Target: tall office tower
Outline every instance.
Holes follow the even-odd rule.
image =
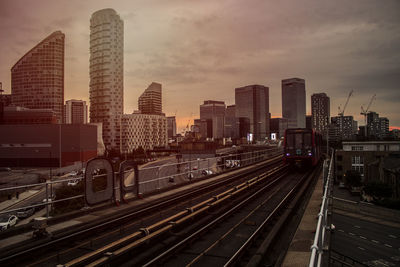
[[[64,114],[65,116],[64,123],[69,124],[86,124],[87,122],[87,108],[86,101],[80,100],[76,100],[72,99],[74,100],[67,100],[65,105],[64,106]]]
[[[306,115],[306,127],[304,128],[312,130],[313,129],[312,126],[312,115]]]
[[[158,114],[158,115],[162,114],[162,85],[158,83],[154,82],[152,82],[139,98],[138,101],[138,105],[139,109],[142,114]]]
[[[117,13],[112,9],[102,9],[92,14],[90,21],[90,123],[102,123],[103,139],[106,149],[119,149],[120,143],[120,117],[123,113],[123,22]]]
[[[50,109],[54,111],[57,119],[57,123],[62,123],[63,119],[64,89],[64,43],[65,35],[60,31],[55,31],[26,53],[11,69],[11,86],[12,102],[14,105],[31,109]]]
[[[236,105],[230,105],[226,107],[225,116],[224,135],[224,137],[228,138],[237,139],[239,138],[239,118],[236,117]]]
[[[167,134],[168,138],[174,138],[172,137],[176,136],[176,120],[175,116],[170,116],[166,118],[167,120]]]
[[[330,117],[330,98],[324,93],[317,93],[319,94],[314,94],[311,96],[312,128],[321,133],[325,139],[327,133]]]
[[[282,117],[288,119],[288,128],[306,128],[305,116],[306,118],[306,102],[305,81],[304,79],[296,78],[291,78],[282,80]]]
[[[252,140],[258,141],[265,140],[265,138],[269,136],[270,129],[269,114],[269,88],[265,86],[261,85],[250,85],[245,87],[237,88],[236,87],[235,91],[236,117],[241,118],[248,118],[250,125],[249,133],[253,135]],[[242,131],[240,135],[242,138]]]
[[[226,107],[224,101],[223,101],[206,100],[201,106],[200,104],[200,120],[204,120],[211,119],[212,121],[212,137],[215,139],[219,139],[224,137],[224,123],[225,111]]]

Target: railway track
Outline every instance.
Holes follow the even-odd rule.
[[[287,177],[281,166],[273,169],[266,173],[259,175],[217,195],[158,222],[143,228],[138,231],[65,263],[64,266],[134,266],[138,265],[151,266],[156,265],[171,266],[194,265],[203,266],[209,264],[213,266],[244,265],[243,255],[250,250],[257,237],[264,235],[262,244],[271,243],[279,232],[276,225],[280,228],[287,220],[289,213],[285,211],[294,209],[295,205],[310,183],[315,172],[310,172],[304,175]],[[267,232],[267,239],[265,239],[265,228],[269,228]],[[232,205],[220,205],[232,202]],[[251,258],[245,261],[255,261]],[[245,190],[249,194],[242,194]],[[264,195],[268,192],[268,197]]]
[[[138,210],[115,216],[111,216],[103,221],[95,225],[86,225],[65,234],[60,233],[44,241],[36,241],[29,245],[23,246],[18,250],[11,250],[0,255],[0,264],[6,264],[39,266],[54,266],[58,264],[63,264],[71,259],[102,246],[106,243],[118,241],[123,236],[128,236],[134,234],[137,230],[145,225],[153,224],[173,214],[178,210],[184,207],[189,207],[195,203],[200,203],[213,194],[217,194],[222,191],[228,186],[237,184],[246,179],[247,175],[258,176],[267,169],[272,168],[277,165],[280,160],[277,156],[265,164],[245,175],[243,173],[229,177],[195,189],[189,192],[184,192],[173,197],[167,200],[161,200],[157,203],[142,207]],[[32,255],[39,255],[43,256],[38,260],[32,263]],[[166,209],[172,205],[173,208]]]
[[[117,263],[125,266],[132,265],[155,266],[153,265],[172,266],[244,266],[251,262],[251,266],[258,266],[261,261],[268,262],[271,266],[276,264],[276,259],[264,259],[259,257],[261,253],[265,254],[272,246],[282,227],[288,221],[290,213],[312,180],[313,172],[309,172],[303,175],[290,175],[280,174],[267,182],[263,186],[236,203],[212,220],[183,239],[171,244],[165,244],[168,248],[147,256],[148,260],[137,259],[131,260],[123,259]]]
[[[254,193],[260,185],[270,179],[274,180],[270,183],[275,183],[279,178],[272,178],[287,169],[282,166],[278,166],[262,174],[254,177],[221,193],[176,213],[162,220],[141,229],[125,237],[110,243],[104,246],[65,263],[64,266],[87,266],[120,265],[124,263],[132,266],[141,264],[142,256],[147,256],[148,244],[154,249],[159,241],[170,236],[172,231],[172,239],[177,233],[177,238],[188,235],[186,228],[192,229],[198,225],[202,225],[205,219],[207,220],[215,214],[219,214],[219,209],[224,208],[223,204],[240,199],[247,195],[244,192]],[[134,262],[127,260],[135,255]],[[165,244],[167,247],[171,244]],[[197,219],[198,221],[193,224]],[[178,233],[183,230],[184,232]]]

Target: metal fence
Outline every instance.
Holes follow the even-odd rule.
[[[322,204],[318,216],[318,222],[316,230],[313,244],[311,247],[311,255],[309,263],[309,267],[321,266],[322,262],[322,257],[324,249],[328,240],[326,239],[327,232],[330,228],[330,225],[328,223],[328,211],[329,203],[331,200],[331,192],[333,180],[333,172],[334,150],[331,155],[328,172],[326,174],[326,162],[324,162],[324,170],[323,174],[324,182],[324,192],[322,200]]]
[[[139,193],[143,194],[172,187],[178,184],[184,183],[209,176],[219,174],[233,169],[250,165],[278,155],[281,155],[282,151],[280,148],[273,148],[264,150],[241,153],[231,154],[218,157],[208,158],[197,158],[197,159],[180,162],[172,163],[151,167],[147,167],[139,169]],[[125,185],[128,186],[133,186],[132,182]]]
[[[169,187],[175,187],[176,185],[193,181],[213,175],[216,175],[234,169],[250,165],[282,154],[282,148],[273,148],[269,149],[242,153],[232,154],[210,158],[199,158],[192,160],[177,162],[173,162],[151,167],[143,167],[138,170],[138,190],[139,194],[144,194],[154,192],[161,190],[168,190]],[[46,216],[48,217],[53,204],[73,199],[84,198],[86,193],[62,199],[54,199],[54,191],[62,184],[66,185],[70,182],[76,184],[80,181],[84,181],[84,176],[73,176],[68,178],[53,177],[49,180],[43,183],[31,184],[4,188],[0,188],[0,192],[4,191],[15,192],[24,191],[34,189],[40,191],[43,197],[39,203],[31,204],[27,206],[17,208],[13,208],[13,205],[0,211],[0,215],[7,214],[14,214],[22,209],[46,207]],[[134,169],[129,169],[123,172],[123,180],[125,187],[135,186]],[[120,191],[120,183],[114,183],[114,192]],[[115,172],[113,176],[116,181],[119,181],[118,177],[119,173]],[[94,175],[93,178],[99,178],[107,174],[101,174],[99,175]]]

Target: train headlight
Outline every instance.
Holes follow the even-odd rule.
[[[286,156],[290,156],[290,153],[286,153]]]

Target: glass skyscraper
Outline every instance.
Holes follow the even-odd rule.
[[[11,69],[11,83],[12,103],[16,106],[32,109],[50,109],[55,112],[57,123],[62,123],[63,119],[64,91],[64,45],[65,35],[60,31],[56,31],[51,34],[24,55]]]
[[[291,78],[282,80],[282,117],[288,119],[288,128],[306,128],[306,102],[305,83],[305,79],[295,78]]]
[[[253,134],[253,140],[260,141],[265,140],[266,137],[269,137],[270,128],[269,127],[269,88],[265,86],[261,85],[251,85],[235,89],[236,118],[245,118],[249,119],[250,126],[249,133]]]

